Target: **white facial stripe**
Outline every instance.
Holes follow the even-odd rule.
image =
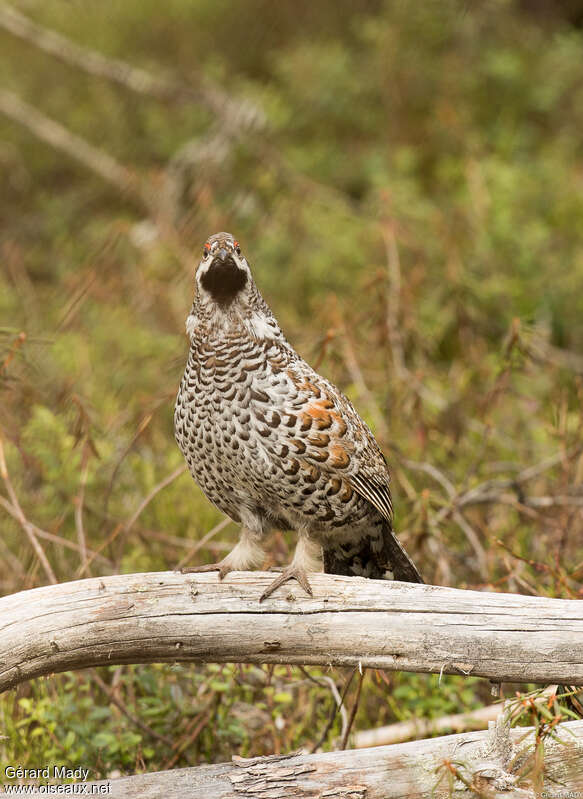
[[[210,253],[214,252],[215,250],[219,248],[219,244],[228,248],[228,249],[235,250],[235,242],[232,238],[230,239],[225,239],[220,242],[216,239],[210,246]]]

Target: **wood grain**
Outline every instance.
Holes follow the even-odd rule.
[[[319,574],[310,577],[314,595],[311,599],[294,583],[286,584],[262,604],[258,599],[273,577],[272,573],[234,572],[220,583],[216,574],[187,574],[167,572],[108,576],[37,588],[0,599],[0,692],[34,677],[56,672],[106,664],[189,661],[356,665],[406,671],[478,675],[497,681],[583,684],[583,602],[492,593]]]
[[[544,776],[534,763],[532,730],[521,728],[510,730],[501,724],[496,730],[459,734],[389,746],[309,755],[299,754],[249,759],[237,759],[233,762],[138,775],[96,783],[85,783],[89,794],[100,786],[114,799],[183,799],[315,799],[433,799],[483,797],[490,799],[538,799],[575,799],[583,794],[583,721],[564,723],[560,729],[560,740],[547,739],[544,744]],[[452,761],[465,782],[453,778],[444,766],[445,761]],[[474,791],[467,790],[467,783],[476,787]]]

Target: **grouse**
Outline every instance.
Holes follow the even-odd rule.
[[[210,501],[231,519],[242,524],[239,541],[230,553],[218,563],[185,569],[190,572],[218,570],[221,579],[231,571],[262,565],[264,539],[271,529],[296,530],[298,539],[292,563],[282,571],[262,595],[262,601],[288,580],[295,579],[311,595],[307,573],[318,569],[320,553],[326,573],[422,583],[421,575],[392,531],[393,512],[387,464],[372,434],[347,397],[337,387],[314,371],[296,352],[283,335],[276,319],[255,285],[248,262],[233,236],[223,231],[208,238],[196,274],[196,294],[186,325],[190,346],[186,367],[177,395],[174,418],[176,439],[193,477]]]

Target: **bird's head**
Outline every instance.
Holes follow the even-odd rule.
[[[248,263],[242,253],[238,242],[230,233],[220,232],[209,237],[204,246],[201,260],[196,273],[196,279],[199,290],[223,310],[229,308],[233,302],[241,297],[252,280]]]
[[[191,312],[187,319],[186,328],[188,335],[192,338],[197,330],[207,337],[210,332],[220,335],[233,328],[246,330],[249,336],[257,340],[278,339],[285,341],[274,317],[255,285],[247,260],[242,254],[238,241],[230,233],[220,232],[209,237],[204,246],[201,260],[196,273],[197,291]]]

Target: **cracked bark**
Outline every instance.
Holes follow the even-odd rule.
[[[532,773],[534,750],[532,729],[520,728],[510,730],[502,722],[489,731],[467,733],[382,747],[307,755],[301,754],[250,759],[236,759],[228,763],[139,775],[109,781],[109,794],[114,799],[143,799],[188,797],[194,799],[442,799],[449,797],[460,799],[482,796],[491,799],[537,799],[546,792],[548,799],[580,795],[583,788],[583,721],[565,723],[560,729],[560,741],[549,739],[544,744],[545,755],[544,774]],[[462,779],[449,780],[443,766],[445,761],[454,762]],[[476,786],[472,793],[463,782]],[[531,774],[525,780],[520,774]],[[92,783],[86,783],[90,793]]]
[[[234,572],[220,583],[215,574],[185,575],[175,572],[106,576],[39,588],[0,598],[0,692],[31,678],[60,671],[107,664],[161,662],[243,662],[336,665],[483,676],[497,682],[530,682],[583,684],[583,604],[579,601],[473,591],[318,574],[310,577],[315,596],[309,598],[295,585],[283,587],[261,605],[258,600],[273,574]]]

